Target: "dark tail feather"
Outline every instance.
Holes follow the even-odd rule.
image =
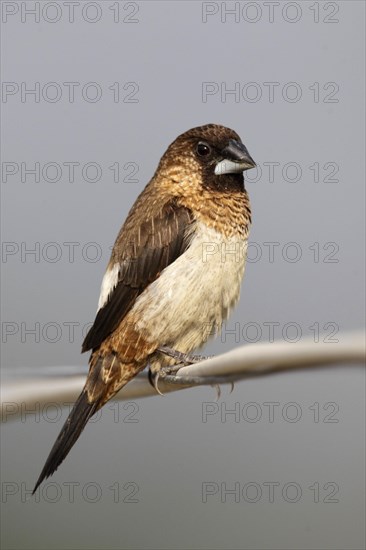
[[[32,494],[34,494],[42,481],[52,475],[63,461],[77,440],[91,416],[98,410],[98,402],[90,404],[88,401],[86,392],[83,390],[76,402],[65,423],[56,441],[53,446],[42,471],[35,486]]]

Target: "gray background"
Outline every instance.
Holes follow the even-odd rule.
[[[364,326],[364,53],[364,2],[279,3],[270,22],[269,7],[260,2],[239,4],[240,16],[226,15],[218,2],[208,7],[219,12],[202,21],[202,2],[156,2],[120,3],[120,22],[113,22],[112,1],[96,2],[102,18],[92,24],[96,7],[81,14],[82,1],[71,24],[63,1],[41,14],[39,23],[31,15],[21,22],[21,2],[4,3],[20,10],[2,24],[2,80],[31,86],[57,82],[63,94],[57,103],[14,94],[2,103],[3,126],[2,161],[16,164],[80,162],[71,184],[65,166],[57,183],[27,176],[22,183],[20,173],[2,180],[2,238],[13,254],[3,255],[2,321],[3,326],[2,366],[7,368],[78,365],[86,367],[88,357],[79,355],[84,326],[93,320],[102,277],[115,236],[136,197],[152,175],[164,150],[177,135],[193,126],[215,121],[236,129],[263,172],[257,182],[247,182],[253,209],[252,244],[240,303],[227,324],[226,334],[207,345],[206,353],[219,353],[258,339],[269,341],[267,322],[276,322],[275,339],[312,336],[316,327],[339,340],[343,331]],[[68,458],[36,500],[27,500],[22,492],[31,489],[67,413],[67,408],[23,415],[22,421],[5,423],[2,430],[2,541],[4,549],[123,548],[299,548],[363,548],[364,426],[364,376],[361,370],[347,366],[333,370],[274,376],[237,384],[231,395],[226,387],[218,404],[219,411],[202,422],[202,409],[217,398],[211,387],[137,401],[123,410],[123,404],[107,406],[98,421],[89,425]],[[215,82],[231,90],[239,82],[241,97],[218,94],[202,98],[202,82]],[[98,82],[103,96],[95,103],[84,100],[79,90],[87,82]],[[103,173],[99,181],[87,182],[80,170],[88,162],[98,163]],[[249,493],[238,501],[220,491],[221,483],[231,490],[236,482]],[[122,89],[127,82],[138,83],[137,103],[122,102],[133,88]],[[138,164],[137,182],[125,182],[128,161]],[[79,82],[74,103],[69,103],[64,82]],[[202,484],[207,481],[219,491],[202,502]],[[20,248],[40,246],[40,256],[21,256]],[[120,82],[121,101],[115,103],[109,85]],[[294,171],[283,169],[288,162],[300,165],[300,179],[294,182]],[[121,180],[115,184],[110,166],[120,162]],[[295,88],[285,88],[288,82],[295,82],[302,98],[291,102]],[[268,178],[268,162],[278,162],[273,182]],[[278,82],[273,100],[269,101],[267,82]],[[276,402],[274,422],[269,421],[267,402]],[[74,261],[70,261],[66,242],[76,243]],[[239,406],[240,418],[219,413]],[[138,6],[135,23],[121,21]],[[338,182],[326,181],[333,167],[336,163]],[[25,332],[39,322],[40,338]],[[267,483],[278,483],[271,503]],[[138,486],[135,503],[123,501]],[[269,242],[277,243],[273,262],[269,255]],[[76,323],[74,337],[70,338],[66,323]],[[336,502],[324,502],[337,485]],[[319,182],[309,167],[319,162]],[[294,262],[290,241],[302,255]],[[68,490],[70,482],[78,483],[72,499]],[[255,89],[263,94],[257,101],[250,101]],[[319,503],[314,496],[314,483],[319,483]],[[315,82],[319,83],[319,99],[314,101]],[[47,22],[62,13],[59,22]],[[319,422],[314,419],[318,402]],[[90,261],[98,249],[100,258]],[[301,413],[297,423],[289,419]]]

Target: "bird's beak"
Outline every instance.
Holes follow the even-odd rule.
[[[228,145],[221,151],[224,159],[217,164],[215,168],[215,175],[221,175],[231,173],[239,173],[256,166],[256,164],[250,155],[243,143],[235,140],[229,140]]]

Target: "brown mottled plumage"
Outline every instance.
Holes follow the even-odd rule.
[[[97,314],[94,323],[84,341],[82,351],[91,350],[89,373],[85,385],[51,451],[34,489],[55,471],[75,443],[90,417],[110,399],[129,381],[149,364],[153,373],[172,363],[172,359],[157,350],[163,346],[186,353],[203,345],[227,317],[238,298],[245,264],[247,241],[251,220],[249,199],[244,186],[243,171],[256,165],[235,131],[219,125],[210,124],[192,129],[178,137],[170,146],[161,159],[155,175],[137,199],[117,237],[102,285]]]

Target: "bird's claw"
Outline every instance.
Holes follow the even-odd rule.
[[[214,384],[216,385],[211,386],[216,389],[217,395],[217,399],[216,399],[218,402],[221,396],[221,388],[219,384]]]
[[[175,365],[163,367],[158,372],[153,372],[149,369],[149,381],[159,395],[165,395],[160,391],[158,383],[160,379],[168,378],[167,382],[173,383],[193,385],[203,385],[207,379],[199,377],[188,377],[186,378],[182,377],[182,379],[171,377],[171,375],[175,375],[182,367],[194,364],[209,358],[208,356],[192,355],[186,354],[166,346],[162,346],[157,349],[157,351],[174,359],[178,362]],[[216,388],[217,394],[217,400],[219,400],[221,396],[221,390],[220,383],[215,382],[218,378],[214,377],[215,383],[212,384],[212,387]],[[234,386],[234,382],[230,381],[231,386],[230,393],[232,393]]]
[[[183,364],[177,364],[177,365],[162,367],[158,372],[154,372],[150,369],[148,374],[150,383],[154,388],[158,394],[164,396],[165,394],[161,392],[158,386],[159,379],[163,379],[167,376],[175,374],[185,365]]]
[[[220,399],[221,395],[221,386],[219,384],[215,384],[211,386],[216,389],[217,393],[217,402]],[[231,387],[230,390],[230,395],[233,392],[234,388],[234,382],[230,382]]]

